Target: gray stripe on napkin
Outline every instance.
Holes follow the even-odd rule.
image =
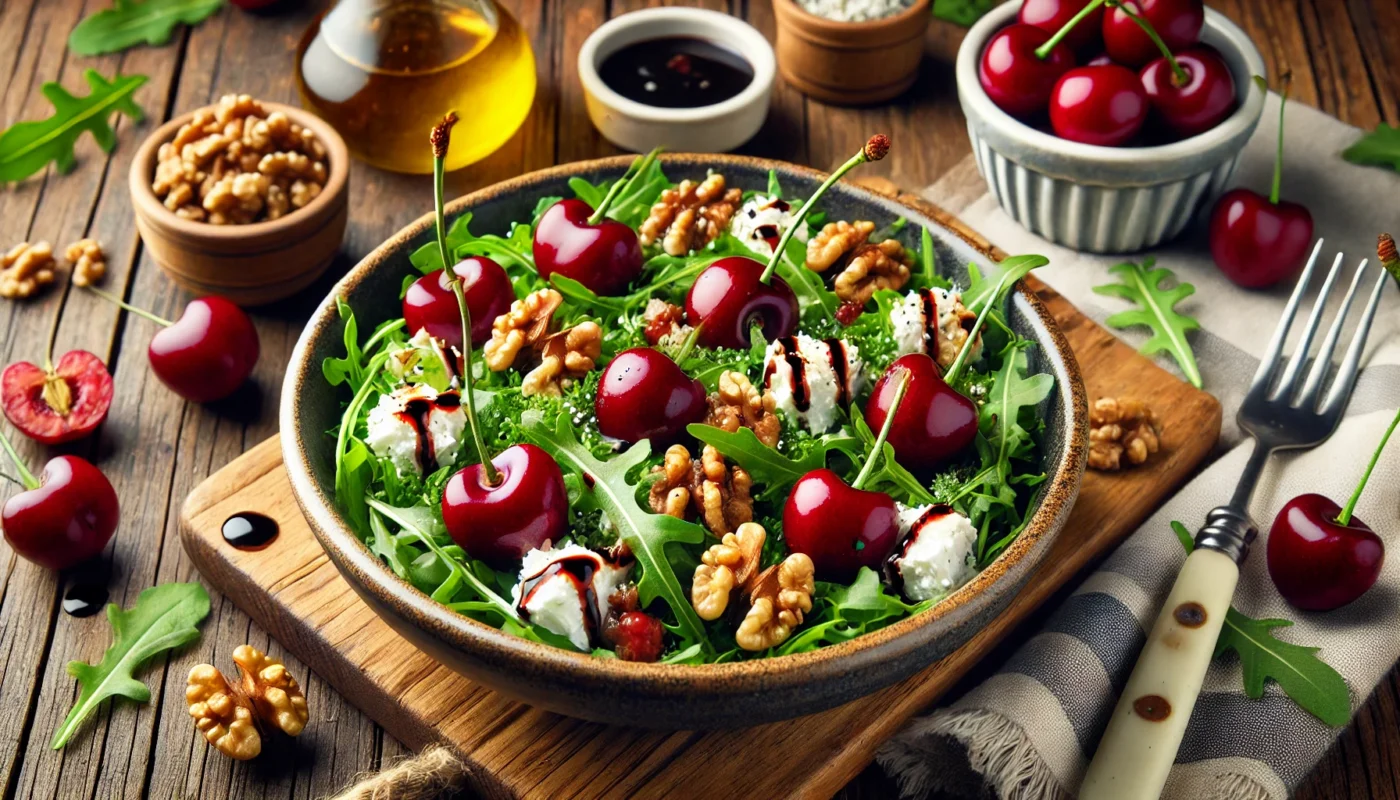
[[[1287,785],[1296,786],[1307,775],[1318,754],[1329,746],[1334,734],[1328,727],[1284,696],[1270,692],[1255,701],[1237,692],[1202,694],[1198,700],[1192,715],[1213,721],[1209,729],[1196,725],[1189,727],[1177,757],[1179,763],[1201,761],[1224,756],[1243,756],[1270,764]]]

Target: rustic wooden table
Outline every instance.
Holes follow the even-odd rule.
[[[149,705],[122,701],[102,709],[63,751],[50,750],[47,742],[78,694],[66,662],[99,659],[110,638],[106,619],[68,617],[58,608],[66,578],[33,566],[0,545],[0,783],[7,797],[317,797],[333,792],[405,749],[294,660],[288,666],[304,681],[313,719],[303,737],[249,764],[230,762],[195,737],[183,698],[184,677],[193,664],[208,661],[227,666],[232,649],[245,641],[286,657],[245,615],[217,595],[200,643],[172,657],[158,659],[140,674],[154,694]],[[152,327],[83,292],[54,290],[33,301],[0,303],[3,362],[41,359],[50,327],[57,322],[57,353],[81,347],[107,358],[115,376],[116,399],[99,438],[71,446],[103,467],[122,500],[122,524],[108,552],[110,598],[125,606],[151,584],[199,578],[181,549],[175,528],[180,501],[201,479],[274,431],[283,368],[306,316],[337,276],[397,228],[430,209],[428,179],[390,175],[357,164],[352,175],[351,222],[340,261],[326,280],[300,298],[256,313],[263,351],[251,389],[213,407],[185,403],[156,381],[143,362]],[[107,287],[164,316],[176,315],[186,299],[144,254],[133,224],[125,176],[137,141],[158,122],[237,90],[268,100],[296,102],[290,54],[320,5],[289,2],[261,16],[228,9],[167,45],[98,58],[79,58],[66,51],[66,38],[79,19],[106,5],[106,0],[0,0],[0,78],[5,84],[0,126],[52,112],[38,86],[52,79],[79,90],[84,67],[151,76],[136,97],[150,118],[143,124],[118,123],[119,147],[108,158],[87,138],[78,149],[78,167],[66,176],[50,172],[0,191],[0,244],[44,239],[60,245],[90,234],[106,244],[111,259]],[[1242,24],[1260,45],[1273,76],[1292,70],[1294,97],[1362,127],[1400,122],[1400,65],[1384,43],[1400,41],[1400,4],[1393,0],[1220,0],[1211,3]],[[912,92],[889,106],[862,110],[838,109],[810,101],[779,83],[768,125],[745,151],[830,168],[871,132],[888,131],[897,144],[890,158],[870,170],[909,188],[928,184],[970,152],[949,67],[962,30],[935,21],[923,73]],[[615,153],[591,128],[585,114],[574,61],[582,41],[603,20],[646,3],[642,0],[507,0],[535,43],[540,81],[534,111],[518,134],[490,159],[449,177],[454,195],[543,166]],[[1400,798],[1400,676],[1391,673],[1300,794],[1310,798]],[[704,0],[703,4],[743,16],[771,37],[774,26],[769,0]],[[849,796],[883,796],[891,788],[873,768],[848,788]],[[20,449],[34,463],[45,453],[27,441]]]

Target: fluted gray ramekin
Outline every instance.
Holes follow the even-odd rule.
[[[979,170],[1007,214],[1041,237],[1076,250],[1103,253],[1126,253],[1152,248],[1181,234],[1199,208],[1220,193],[1236,166],[1243,147],[1256,128],[1264,107],[1264,94],[1253,84],[1252,76],[1265,74],[1264,59],[1244,31],[1220,13],[1207,8],[1202,40],[1219,51],[1232,73],[1240,103],[1234,114],[1206,133],[1166,145],[1147,147],[1105,147],[1069,141],[1037,129],[1005,113],[990,100],[978,81],[978,61],[987,42],[996,31],[1014,21],[1020,3],[1012,0],[989,12],[969,31],[958,52],[956,70],[958,93]]]

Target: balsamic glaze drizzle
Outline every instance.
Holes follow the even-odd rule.
[[[241,512],[230,517],[224,522],[221,531],[225,542],[238,549],[248,551],[260,550],[266,547],[278,536],[279,528],[276,522],[267,516],[253,512]]]

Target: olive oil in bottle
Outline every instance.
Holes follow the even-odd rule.
[[[432,159],[426,134],[448,110],[456,110],[460,117],[446,160],[446,169],[455,170],[482,159],[504,144],[522,124],[530,110],[536,86],[534,59],[529,40],[513,17],[490,0],[341,0],[308,29],[298,48],[296,67],[299,87],[306,107],[326,120],[341,134],[354,156],[374,166],[398,172],[431,173]]]

